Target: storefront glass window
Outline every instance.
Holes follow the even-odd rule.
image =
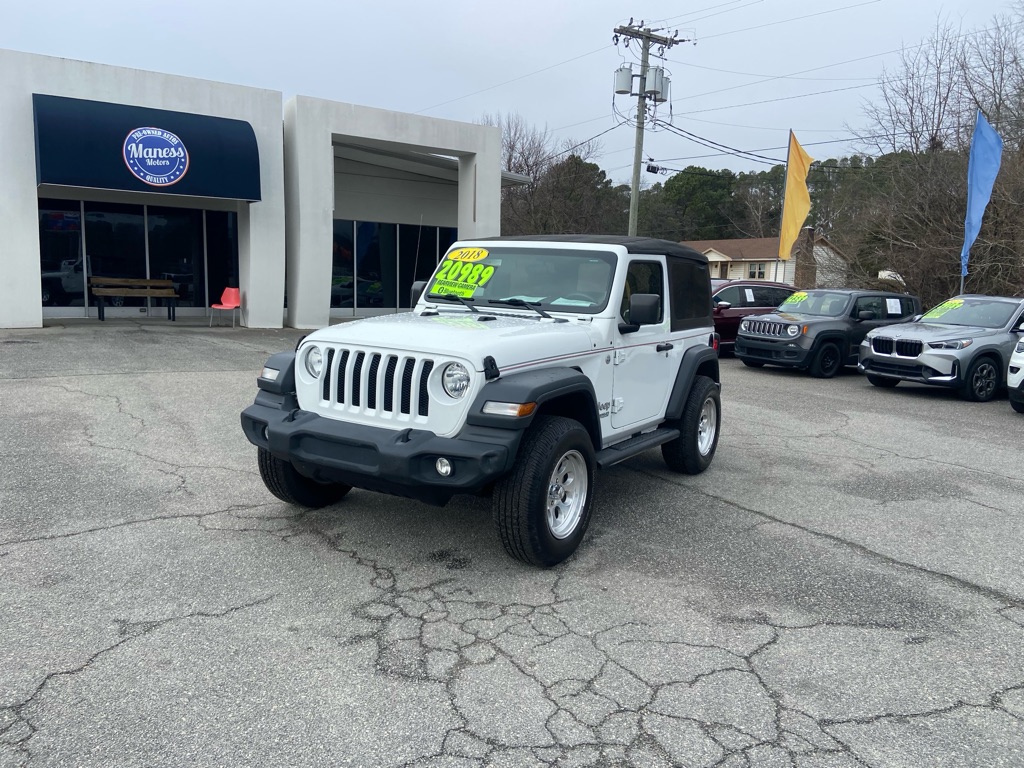
[[[354,242],[354,230],[355,222],[351,220],[335,220],[333,224],[331,305],[336,308],[352,308],[354,304],[354,276],[353,272],[355,247]]]
[[[237,214],[233,212],[206,211],[207,253],[207,274],[209,282],[209,288],[206,306],[219,301],[225,287],[239,287],[238,264]]]
[[[146,278],[145,238],[143,206],[85,202],[85,244],[89,276],[129,278]],[[133,298],[111,297],[107,302],[114,306],[146,306],[146,298]]]
[[[397,225],[368,222],[358,222],[356,229],[356,276],[355,305],[357,309],[384,309],[396,307],[397,257]]]
[[[456,228],[442,227],[439,230],[439,258],[445,254],[450,246],[458,240],[458,233]]]
[[[199,210],[150,206],[147,210],[147,219],[149,238],[150,277],[154,279],[172,279],[178,296],[178,306],[206,306],[203,243],[203,212]]]
[[[437,262],[437,245],[438,227],[413,225],[399,225],[399,280],[398,291],[399,307],[410,308],[410,291],[412,283],[418,280],[427,280],[435,269]]]
[[[39,199],[40,250],[43,306],[84,306],[84,283],[81,253],[81,216],[79,203],[74,201]]]

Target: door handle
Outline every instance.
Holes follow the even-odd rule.
[[[674,348],[674,345],[670,343],[664,343],[656,345],[656,352],[666,352]]]

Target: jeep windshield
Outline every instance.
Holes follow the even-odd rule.
[[[576,314],[595,314],[604,310],[608,304],[616,262],[616,254],[606,251],[536,247],[509,247],[496,244],[494,246],[457,248],[447,253],[428,282],[424,297],[427,302],[445,294],[462,300],[457,303],[482,306],[492,311],[503,304],[511,309],[522,308],[530,311],[569,312]]]
[[[808,290],[806,291],[798,291],[790,295],[779,307],[780,312],[833,317],[838,317],[845,314],[851,299],[849,294],[825,290]]]
[[[1019,304],[981,298],[956,298],[945,301],[930,310],[922,316],[921,322],[933,322],[947,325],[971,326],[991,328],[1001,328],[1007,324],[1013,314],[1018,308]]]

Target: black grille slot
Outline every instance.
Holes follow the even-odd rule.
[[[350,354],[348,350],[343,350],[340,359],[338,369],[337,403],[345,403],[346,374],[347,370],[347,366]]]
[[[411,394],[414,364],[414,359],[407,359],[403,371],[402,379],[400,412],[408,415],[411,411]]]
[[[397,364],[398,358],[391,354],[388,358],[385,374],[383,411],[393,412],[394,394],[394,375],[397,368]]]
[[[885,337],[875,337],[872,341],[872,347],[873,351],[879,354],[892,354],[894,346],[893,339]]]
[[[377,377],[381,356],[379,353],[373,353],[371,358],[368,376],[367,405],[368,409],[375,409],[377,406]]]
[[[900,339],[895,341],[895,351],[898,356],[907,357],[916,357],[921,353],[923,346],[921,341],[917,340],[908,340]]]
[[[331,369],[332,363],[335,353],[334,349],[329,349],[327,352],[326,360],[323,372],[322,399],[327,401],[331,401]]]
[[[429,405],[429,395],[427,386],[428,378],[434,364],[433,360],[425,360],[420,378],[418,412],[420,416],[427,416]]]
[[[782,324],[780,323],[768,321],[752,321],[751,327],[753,332],[762,335],[781,335],[782,329]]]
[[[352,392],[351,405],[358,408],[361,404],[361,375],[362,367],[365,357],[365,352],[357,352],[353,368],[352,381]]]

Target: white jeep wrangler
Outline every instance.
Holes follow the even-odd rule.
[[[246,437],[258,448],[259,471],[268,489],[283,501],[313,508],[338,502],[353,486],[441,504],[460,493],[489,493],[499,536],[509,554],[528,563],[550,567],[568,557],[578,546],[590,522],[595,468],[610,466],[659,445],[670,469],[696,475],[711,464],[720,434],[719,366],[714,337],[708,263],[701,253],[668,241],[616,236],[545,236],[455,242],[429,281],[413,285],[413,311],[330,326],[304,337],[294,352],[272,355],[259,377],[257,401],[240,416]]]

